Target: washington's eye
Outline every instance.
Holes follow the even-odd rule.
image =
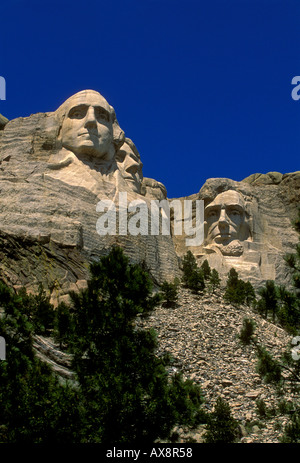
[[[97,108],[95,109],[95,113],[97,120],[99,120],[109,122],[109,113],[105,110],[102,108]]]
[[[84,116],[85,118],[86,110],[85,108],[75,108],[71,110],[69,114],[69,118],[74,119],[82,119]]]

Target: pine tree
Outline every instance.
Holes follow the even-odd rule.
[[[239,435],[239,429],[238,422],[232,417],[230,408],[228,404],[222,397],[218,397],[216,403],[214,410],[210,415],[209,420],[207,426],[207,430],[204,436],[205,440],[205,443],[212,443],[216,444],[229,443],[234,443],[237,439]]]
[[[224,299],[226,302],[239,305],[245,302],[246,293],[245,286],[245,282],[239,279],[237,271],[232,267],[229,272],[224,295]]]
[[[72,339],[73,333],[72,316],[70,311],[70,307],[66,304],[62,302],[58,306],[55,311],[54,326],[53,336],[57,342],[59,342],[60,347],[62,350],[63,345],[68,346],[68,340]]]
[[[30,321],[28,315],[24,314],[24,301],[20,296],[15,294],[4,285],[0,283],[0,305],[3,311],[0,318],[0,333],[6,340],[6,361],[0,361],[0,443],[66,443],[80,441],[82,426],[80,399],[76,390],[67,384],[62,385],[56,376],[48,365],[37,358],[33,346],[34,326]]]
[[[197,268],[193,273],[192,273],[189,279],[188,286],[188,287],[193,293],[197,294],[204,291],[206,286],[204,277],[202,269]]]
[[[54,308],[50,301],[50,296],[46,294],[42,284],[39,284],[38,294],[28,294],[25,288],[22,288],[18,293],[19,297],[22,302],[23,308],[23,312],[28,316],[30,320],[33,325],[34,330],[36,334],[48,335],[53,327],[53,325],[55,314]]]
[[[265,287],[259,289],[258,292],[261,298],[258,302],[258,310],[267,318],[270,311],[272,314],[273,322],[275,319],[278,307],[278,297],[277,293],[276,286],[273,280],[266,281]]]
[[[205,259],[200,268],[202,269],[204,278],[205,280],[209,280],[209,279],[211,275],[211,269],[210,267],[207,259]]]
[[[245,300],[246,304],[250,307],[252,305],[256,303],[256,296],[254,288],[252,284],[248,281],[244,283]]]
[[[219,287],[221,282],[221,280],[219,276],[219,274],[216,269],[212,269],[210,276],[209,283],[210,281],[210,287],[212,291],[213,294],[215,290],[215,289]]]
[[[252,319],[244,318],[242,328],[239,334],[239,338],[242,343],[242,344],[247,345],[253,342],[253,336],[255,329],[255,324],[253,320]]]
[[[190,279],[193,275],[198,269],[197,263],[196,259],[190,250],[188,250],[182,260],[182,265],[183,275],[182,279],[183,283],[187,286],[189,286]]]
[[[178,299],[178,284],[175,282],[170,282],[164,281],[161,286],[161,291],[163,302],[164,300],[163,305],[166,307],[175,307]]]
[[[195,293],[203,292],[205,289],[205,282],[204,273],[203,269],[198,267],[196,259],[190,250],[186,254],[183,258],[182,265],[183,275],[182,280],[184,285]]]
[[[91,266],[91,278],[87,289],[78,294],[72,293],[74,334],[72,342],[72,349],[74,356],[73,368],[76,373],[83,393],[86,413],[88,418],[85,426],[91,442],[112,443],[136,442],[140,444],[153,441],[157,438],[168,438],[173,426],[179,422],[195,424],[199,418],[199,406],[201,402],[200,390],[190,382],[183,381],[181,374],[168,379],[165,366],[166,359],[156,357],[155,352],[157,345],[155,332],[138,329],[135,325],[136,315],[148,313],[155,307],[159,300],[158,295],[152,295],[152,287],[148,274],[137,265],[130,265],[128,259],[119,248],[113,248],[110,254]]]

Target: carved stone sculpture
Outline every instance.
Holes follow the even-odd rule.
[[[300,173],[280,174],[271,173],[262,175],[256,174],[240,182],[224,178],[208,179],[197,194],[181,199],[204,200],[204,241],[201,246],[190,247],[190,251],[195,255],[200,265],[206,258],[211,267],[217,269],[224,281],[231,267],[237,270],[241,278],[248,280],[256,287],[263,286],[267,280],[274,280],[279,284],[289,285],[291,281],[289,270],[284,261],[284,255],[293,252],[298,241],[298,236],[292,225],[292,221],[296,218],[300,195]],[[181,258],[186,252],[185,236],[173,236],[176,251]]]
[[[142,169],[143,165],[141,161],[140,156],[136,147],[130,138],[125,138],[124,142],[118,150],[115,157],[117,163],[118,169],[122,178],[125,182],[131,186],[132,190],[138,193],[141,193],[141,189],[143,177]]]
[[[216,198],[205,207],[205,244],[208,248],[218,250],[224,255],[241,255],[243,252],[243,246],[242,241],[251,239],[251,233],[249,221],[249,215],[246,209],[245,202],[241,194],[233,190],[228,190],[217,195]]]
[[[168,200],[166,188],[161,182],[143,176],[141,157],[135,145],[119,126],[114,109],[98,91],[84,90],[70,97],[53,112],[39,113],[9,121],[0,117],[0,279],[16,289],[23,285],[34,292],[41,281],[55,301],[69,292],[84,287],[88,274],[89,263],[99,259],[115,244],[121,246],[132,262],[144,262],[157,283],[180,276],[178,261],[187,252],[186,235],[125,234],[109,235],[100,235],[96,227],[99,217],[98,203],[102,200],[115,200],[125,191],[129,201],[144,202],[149,206],[152,200]],[[189,247],[200,263],[205,259],[225,278],[231,266],[236,268],[241,277],[258,286],[272,278],[279,284],[288,284],[289,272],[282,257],[294,249],[299,238],[291,223],[296,216],[300,195],[300,172],[285,174],[271,172],[267,174],[254,174],[240,182],[219,178],[208,179],[198,193],[174,200],[183,205],[185,200],[203,200],[205,208],[205,242]],[[171,229],[183,221],[171,211]]]
[[[120,192],[126,192],[129,201],[142,200],[148,204],[150,200],[142,189],[143,179],[141,158],[133,142],[125,136],[117,121],[114,109],[99,93],[92,90],[85,90],[70,97],[54,112],[34,114],[26,118],[18,118],[6,123],[0,139],[0,278],[13,287],[25,286],[34,292],[41,281],[50,293],[53,301],[61,300],[69,291],[81,288],[88,277],[89,263],[99,259],[115,244],[121,246],[132,262],[143,262],[155,281],[171,279],[179,274],[178,262],[171,236],[115,235],[100,235],[95,227],[99,218],[98,203],[103,200],[115,201]]]

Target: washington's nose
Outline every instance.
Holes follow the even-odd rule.
[[[85,125],[86,127],[96,125],[96,120],[95,111],[93,107],[89,107],[87,112],[86,114],[85,121]]]

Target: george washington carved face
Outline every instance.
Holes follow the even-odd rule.
[[[205,211],[206,239],[207,244],[214,244],[226,246],[235,240],[243,241],[248,238],[250,233],[244,199],[237,191],[229,190],[219,194],[211,203],[206,206]]]
[[[58,139],[62,148],[73,153],[80,158],[87,158],[96,160],[112,160],[115,154],[115,150],[124,142],[124,133],[117,122],[114,110],[100,93],[93,90],[84,90],[73,95],[61,105],[56,112],[61,127]]]
[[[86,155],[98,158],[109,158],[110,154],[113,137],[112,116],[110,106],[100,94],[92,91],[85,91],[75,95],[68,100],[65,117],[62,126],[61,132],[62,146],[68,150],[74,152],[77,156]]]

